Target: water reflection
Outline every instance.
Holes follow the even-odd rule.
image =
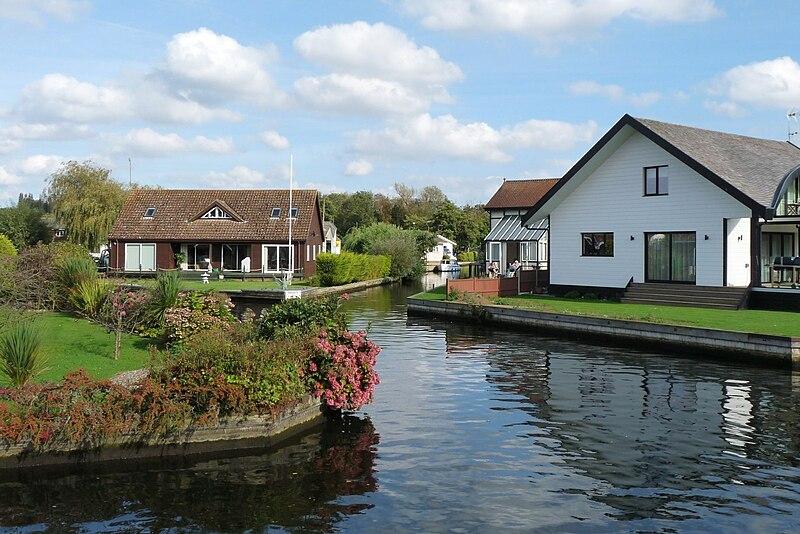
[[[664,357],[637,351],[596,347],[576,354],[576,345],[557,339],[528,336],[513,332],[482,335],[459,325],[447,325],[446,333],[448,358],[481,354],[489,364],[486,381],[509,395],[498,409],[526,412],[529,438],[551,462],[564,462],[578,476],[558,491],[584,495],[613,509],[607,513],[619,520],[690,520],[715,515],[797,513],[800,508],[800,474],[796,471],[787,476],[772,465],[777,457],[796,467],[800,456],[797,438],[800,421],[800,397],[790,374],[782,370],[747,368]],[[531,473],[533,484],[542,475]],[[410,322],[425,323],[415,317]]]
[[[329,532],[345,517],[363,512],[372,506],[366,496],[379,488],[374,472],[375,450],[380,438],[369,418],[345,416],[273,453],[253,456],[206,459],[181,466],[175,464],[144,468],[135,472],[86,472],[64,476],[45,476],[40,472],[17,480],[0,483],[0,525],[7,528],[26,526],[25,531],[77,531],[99,532],[179,529],[195,531],[240,532],[253,529],[260,530],[270,525],[290,530],[299,529],[305,532]]]

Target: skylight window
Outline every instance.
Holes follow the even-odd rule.
[[[298,210],[298,208],[296,207],[292,207],[290,213],[290,218],[295,219],[297,218]]]
[[[156,208],[154,207],[148,207],[145,212],[144,215],[145,218],[153,218],[156,212]]]
[[[281,213],[281,209],[276,207],[272,209],[271,216],[269,217],[274,218],[279,218]]]

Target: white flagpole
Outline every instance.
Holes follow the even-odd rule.
[[[289,255],[289,270],[293,275],[294,265],[294,252],[292,246],[292,197],[293,175],[293,155],[290,155],[290,173],[289,196],[289,211],[288,209],[289,225],[288,227],[289,231],[289,236],[288,240],[290,257]]]

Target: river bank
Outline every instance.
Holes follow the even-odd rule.
[[[420,299],[416,295],[408,298],[408,312],[431,315],[438,315],[470,321],[529,327],[548,332],[567,333],[589,338],[599,336],[609,339],[675,349],[691,349],[711,353],[718,358],[741,359],[770,364],[800,367],[800,338],[671,325],[640,321],[591,317],[575,315],[527,310],[496,304],[474,304],[462,302]]]

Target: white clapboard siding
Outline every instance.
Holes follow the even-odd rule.
[[[723,282],[723,242],[730,237],[724,234],[724,219],[747,219],[750,215],[750,210],[636,131],[552,211],[550,223],[551,284],[622,288],[632,277],[634,282],[644,282],[645,232],[695,232],[697,237],[696,270],[696,283],[700,285],[721,286]],[[585,232],[614,232],[614,257],[582,257],[581,234]],[[669,165],[669,195],[643,197],[643,167]],[[735,246],[735,255],[749,250],[750,236],[742,230],[743,239]],[[744,262],[740,265],[733,278],[745,286]],[[740,229],[742,222],[733,221],[733,227]]]

